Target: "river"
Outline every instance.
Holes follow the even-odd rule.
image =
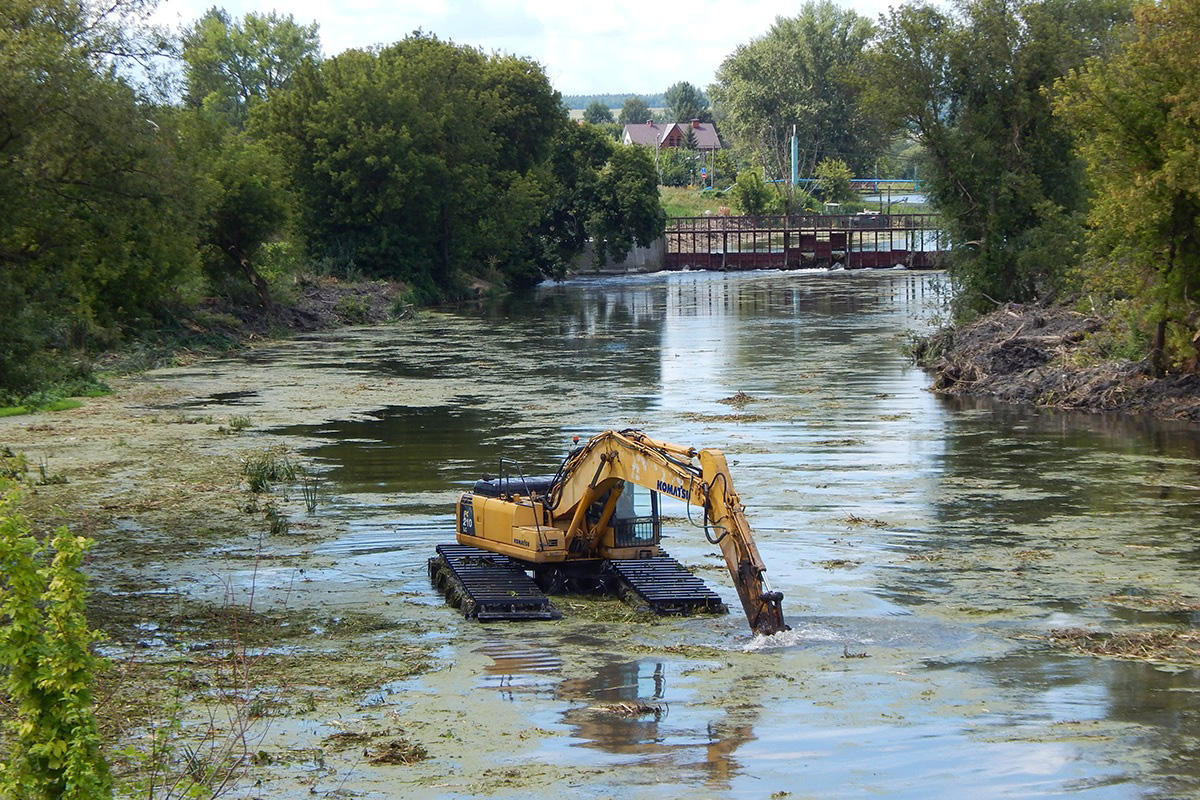
[[[371,414],[276,429],[324,472],[324,513],[347,521],[342,534],[314,548],[344,580],[388,599],[388,612],[427,624],[442,670],[382,687],[359,712],[405,716],[418,698],[443,693],[446,705],[480,707],[439,735],[460,736],[492,714],[507,720],[469,768],[441,755],[359,787],[364,796],[777,797],[1182,797],[1200,794],[1200,670],[1094,657],[1050,646],[1049,632],[1195,626],[1200,519],[1200,432],[1194,426],[943,400],[927,391],[928,376],[908,363],[903,346],[943,316],[948,289],[940,273],[882,272],[686,273],[569,281],[475,311],[424,314],[414,323],[311,337],[230,361],[287,361],[310,370],[339,370],[358,381],[391,380],[448,387],[453,401],[429,406],[398,401]],[[635,426],[663,440],[724,450],[792,631],[768,639],[751,637],[741,615],[643,622],[566,615],[557,623],[479,625],[462,620],[429,586],[424,563],[436,543],[452,539],[453,499],[504,456],[520,460],[526,475],[552,473],[575,435]],[[711,546],[682,518],[666,530],[665,547],[739,608]],[[652,704],[659,713],[626,717],[611,712],[615,703]]]

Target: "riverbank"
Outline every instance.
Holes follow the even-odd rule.
[[[941,329],[915,346],[914,359],[933,374],[933,390],[938,393],[991,398],[1003,402],[1087,411],[1150,415],[1161,418],[1200,422],[1200,374],[1181,372],[1154,378],[1148,362],[1098,359],[1096,343],[1107,323],[1101,316],[1081,313],[1064,307],[1009,304],[969,324]]]
[[[232,302],[228,299],[210,298],[185,314],[176,329],[160,331],[159,336],[109,354],[101,362],[120,371],[135,372],[154,367],[187,362],[195,358],[239,348],[247,344],[352,325],[380,324],[400,318],[412,312],[413,306],[406,301],[408,288],[402,283],[379,280],[348,281],[329,276],[308,274],[296,276],[288,285],[275,288],[272,307],[265,309],[252,302]]]

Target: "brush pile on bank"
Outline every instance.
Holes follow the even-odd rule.
[[[1091,411],[1148,414],[1158,417],[1200,421],[1200,376],[1192,372],[1171,373],[1155,378],[1148,361],[1097,361],[1092,339],[1104,329],[1106,320],[1063,307],[1009,304],[967,325],[945,328],[918,343],[913,356],[934,375],[933,390],[941,393],[987,397],[1006,402]]]
[[[233,320],[234,333],[242,340],[288,332],[309,332],[334,328],[346,325],[379,324],[402,316],[407,307],[401,300],[406,290],[403,284],[385,281],[346,281],[331,277],[305,275],[299,277],[277,297],[269,310],[253,304],[232,304],[216,298],[209,304],[210,308]]]

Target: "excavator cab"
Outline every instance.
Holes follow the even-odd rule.
[[[613,548],[640,548],[639,557],[651,557],[656,554],[661,535],[661,525],[657,492],[643,488],[624,480],[611,520],[611,542],[602,539],[602,546]]]

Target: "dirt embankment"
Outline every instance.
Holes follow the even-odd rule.
[[[1112,361],[1097,363],[1090,346],[1092,337],[1104,328],[1104,319],[1063,308],[1010,304],[970,324],[943,329],[919,343],[914,354],[918,362],[934,373],[933,390],[947,394],[988,397],[1001,401],[1089,411],[1142,414],[1200,422],[1200,376],[1194,373],[1177,373],[1155,378],[1147,362]]]
[[[216,313],[216,321],[223,319],[234,329],[229,332],[244,340],[266,337],[282,331],[307,332],[347,325],[382,323],[405,314],[409,307],[401,299],[405,291],[403,284],[385,281],[344,281],[329,277],[301,275],[268,312],[249,306],[232,306],[214,301],[206,310]]]

